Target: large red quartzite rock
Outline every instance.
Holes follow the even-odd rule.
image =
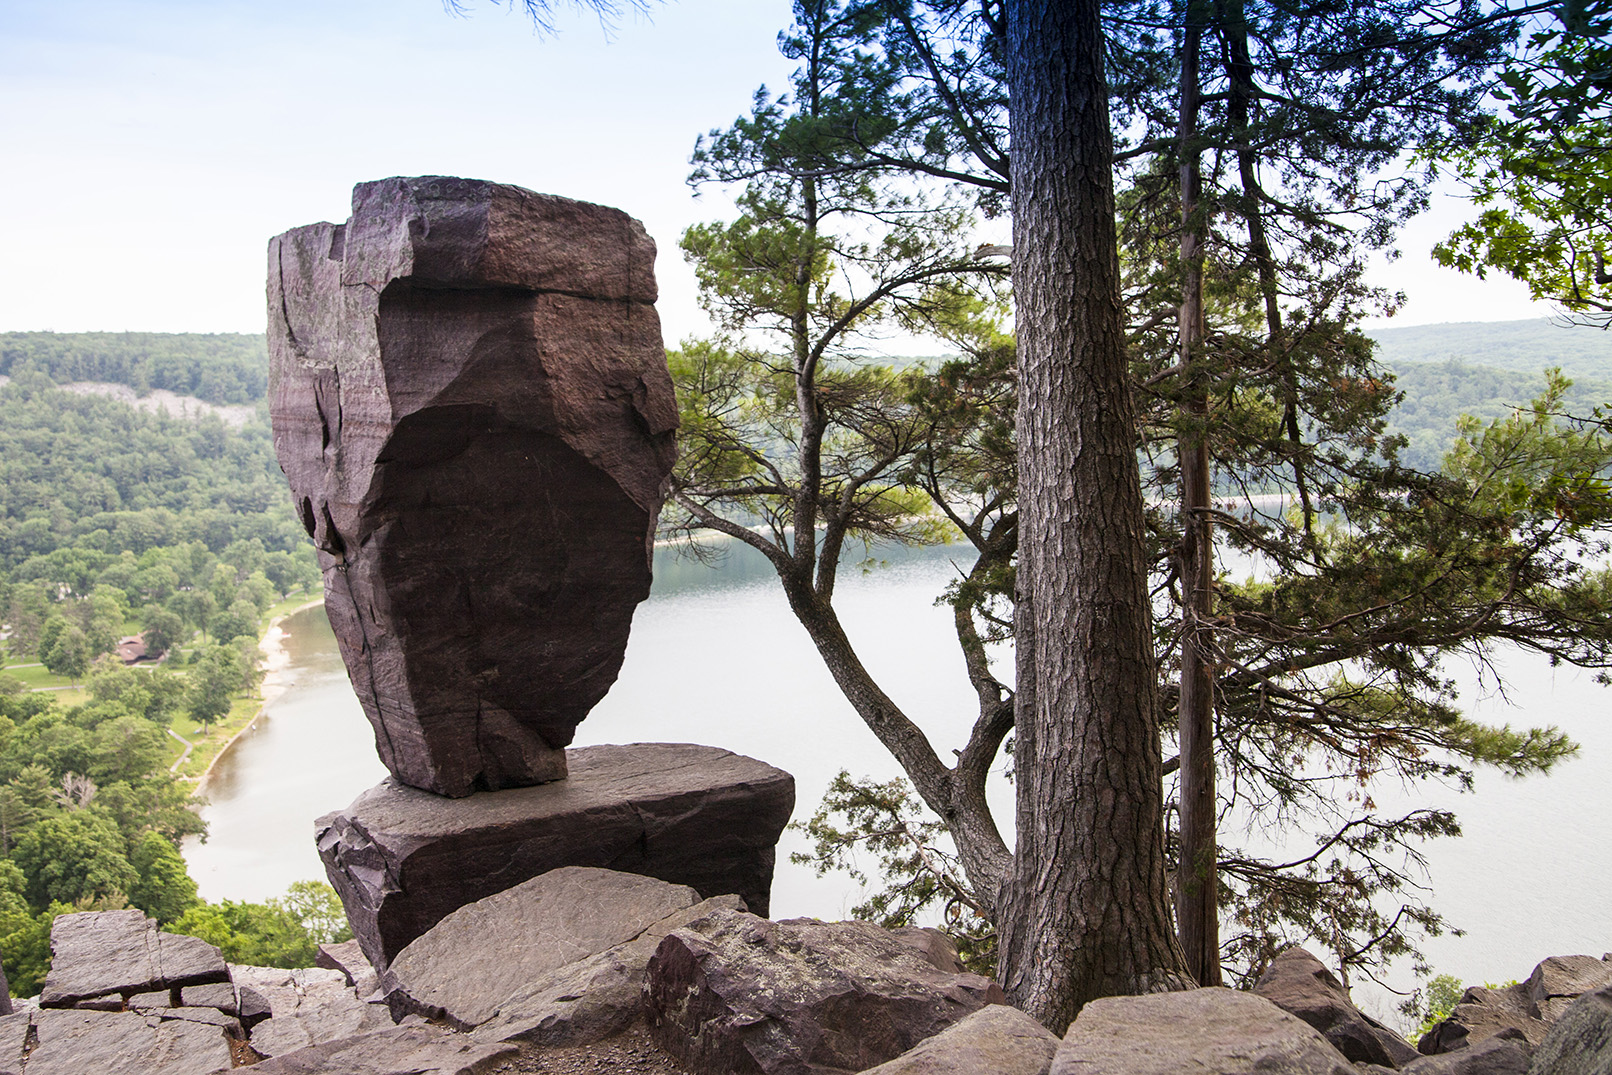
[[[277,453],[323,566],[327,612],[388,770],[406,784],[453,797],[563,778],[565,744],[619,672],[634,608],[649,593],[651,537],[674,457],[676,409],[654,306],[653,244],[637,221],[616,210],[481,181],[423,176],[357,185],[347,225],[311,224],[270,240],[268,285],[271,408]]]

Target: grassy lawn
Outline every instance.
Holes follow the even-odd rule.
[[[257,715],[262,705],[261,693],[255,690],[250,696],[234,698],[229,714],[209,727],[204,727],[183,712],[176,712],[169,727],[193,747],[181,770],[180,775],[198,779],[226,744]],[[88,700],[89,694],[65,677],[53,675],[36,661],[7,659],[0,666],[0,672],[21,680],[33,691],[48,691],[53,700],[64,706],[76,705]],[[273,621],[307,605],[322,596],[322,588],[295,592],[266,611],[259,622],[259,641],[266,634]],[[170,765],[179,759],[185,748],[170,736]],[[185,673],[185,667],[181,665],[171,669],[182,677]],[[139,625],[125,625],[127,633],[135,633]]]

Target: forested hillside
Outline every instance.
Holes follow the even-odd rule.
[[[1374,329],[1366,333],[1378,343],[1377,359],[1397,370],[1409,364],[1458,360],[1469,364],[1516,371],[1539,372],[1557,366],[1569,377],[1596,377],[1612,379],[1612,333],[1551,318],[1503,322],[1466,322]]]
[[[248,404],[263,399],[267,389],[267,354],[264,336],[257,334],[75,333],[15,332],[0,334],[0,376],[31,367],[61,384],[77,381],[102,381],[128,385],[141,395],[153,389],[163,389],[216,404]]]
[[[267,381],[262,337],[30,333],[0,336],[6,382],[0,385],[0,619],[6,669],[0,673],[0,954],[17,995],[34,993],[47,967],[50,921],[64,911],[131,905],[178,931],[206,936],[238,961],[307,966],[320,922],[330,920],[332,893],[307,883],[273,904],[202,904],[178,850],[182,837],[203,831],[189,783],[170,770],[178,746],[169,726],[181,720],[206,729],[257,683],[257,640],[263,615],[287,594],[317,587],[318,572],[278,468],[264,412],[237,430],[214,416],[191,420],[144,412],[122,401],[62,391],[59,382],[95,380],[196,395],[218,403],[261,403]],[[120,636],[142,633],[149,653],[169,655],[158,667],[127,668],[112,651]]]

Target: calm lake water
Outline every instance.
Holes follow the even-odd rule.
[[[1485,719],[1517,725],[1556,724],[1582,744],[1582,752],[1548,777],[1518,781],[1482,773],[1472,795],[1440,788],[1378,789],[1374,795],[1384,810],[1448,805],[1462,818],[1465,837],[1428,845],[1433,901],[1467,936],[1430,939],[1424,947],[1435,969],[1473,983],[1522,977],[1545,955],[1612,950],[1612,846],[1605,819],[1612,808],[1612,697],[1588,675],[1520,654],[1500,661],[1509,682],[1505,697],[1468,670],[1453,668],[1470,708]],[[720,746],[776,764],[797,777],[797,821],[809,816],[837,770],[888,780],[900,771],[839,694],[759,556],[740,548],[715,567],[658,554],[654,592],[638,610],[619,682],[579,728],[577,745],[682,740]],[[284,621],[285,663],[271,671],[268,687],[280,690],[256,725],[218,765],[206,791],[210,839],[189,845],[185,854],[204,898],[259,900],[281,894],[293,880],[323,876],[311,837],[314,817],[345,805],[384,776],[367,723],[349,685],[321,608],[312,608]],[[933,601],[955,573],[953,549],[885,550],[881,567],[846,569],[837,600],[846,627],[873,675],[929,734],[942,754],[963,743],[973,715],[948,612]],[[805,844],[797,833],[784,834],[772,901],[775,916],[846,917],[861,893],[844,875],[819,878],[786,858]],[[1002,779],[994,786],[998,818],[1011,820],[1011,787]],[[1387,1016],[1388,995],[1368,990],[1357,998]],[[1389,980],[1401,989],[1413,983],[1408,965]]]

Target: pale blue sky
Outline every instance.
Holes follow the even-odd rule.
[[[724,215],[728,205],[718,192],[697,200],[684,182],[694,136],[743,112],[758,84],[781,87],[791,67],[774,48],[790,11],[786,0],[692,0],[656,6],[648,19],[626,15],[609,40],[591,14],[562,11],[558,37],[536,37],[523,17],[483,0],[468,0],[469,18],[450,17],[439,0],[57,0],[0,1],[0,330],[262,331],[264,247],[268,236],[307,222],[346,219],[350,188],[358,181],[400,174],[455,174],[495,180],[620,207],[643,221],[660,245],[661,312],[669,343],[704,329],[692,278],[675,245],[687,224]],[[1481,284],[1432,267],[1426,249],[1460,219],[1464,207],[1448,202],[1407,235],[1404,259],[1378,279],[1412,295],[1395,324],[1515,318],[1548,314],[1508,281]]]

